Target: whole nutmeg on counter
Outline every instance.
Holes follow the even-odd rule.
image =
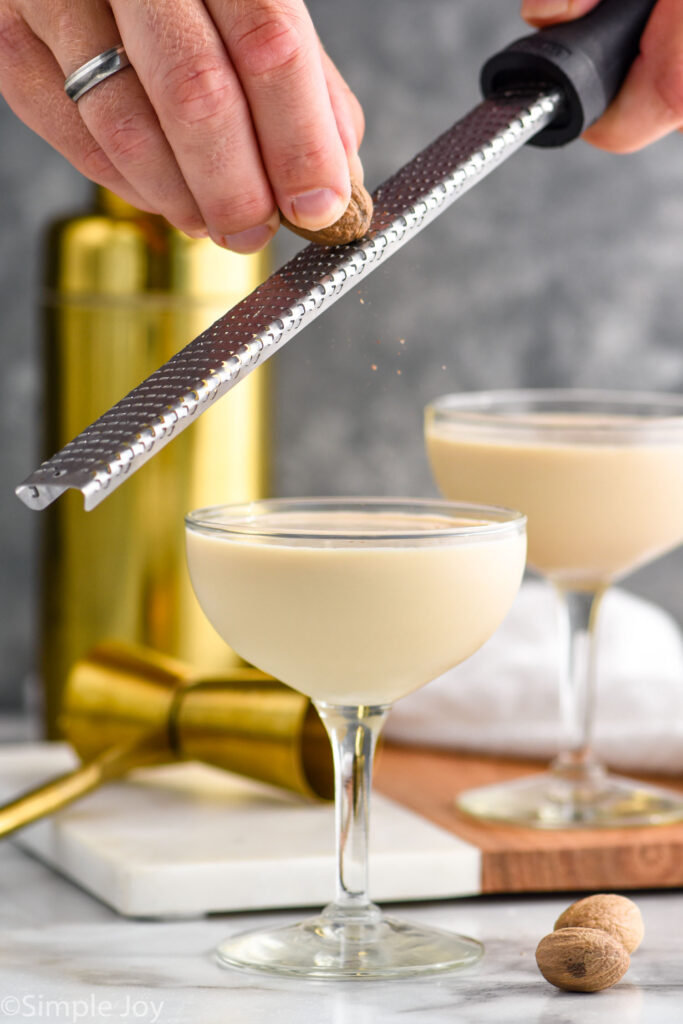
[[[571,991],[592,992],[603,990],[613,985],[623,977],[630,964],[629,953],[619,941],[601,930],[576,927],[567,927],[551,933],[542,939],[536,950],[536,960],[543,977],[558,988]]]
[[[622,978],[630,965],[630,954],[639,946],[644,934],[642,917],[636,904],[628,898],[615,894],[598,894],[578,900],[566,909],[556,921],[553,932],[542,939],[536,950],[536,960],[540,971],[549,982],[559,988],[571,991],[595,992],[612,986]]]
[[[630,954],[640,945],[644,935],[644,926],[642,916],[638,907],[632,900],[617,894],[596,894],[579,900],[572,904],[562,913],[555,923],[554,930],[571,927],[599,929],[618,939]]]

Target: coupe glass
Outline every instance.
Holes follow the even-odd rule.
[[[426,408],[426,445],[433,473],[441,492],[449,499],[498,502],[520,508],[528,517],[529,566],[554,584],[562,614],[564,644],[561,701],[570,736],[568,747],[552,764],[549,772],[518,781],[467,791],[458,798],[459,807],[478,818],[548,828],[638,825],[672,822],[683,818],[683,800],[678,793],[607,773],[592,753],[596,621],[601,599],[611,583],[677,546],[683,539],[683,395],[581,390],[533,390],[450,395],[439,398]]]
[[[204,611],[222,637],[246,659],[312,698],[334,747],[337,865],[336,899],[320,915],[292,926],[248,933],[227,939],[217,950],[221,964],[279,974],[320,978],[383,978],[445,971],[475,962],[482,954],[482,945],[472,939],[382,916],[367,896],[368,815],[373,754],[376,740],[391,704],[473,653],[494,632],[512,604],[523,573],[526,545],[524,516],[508,510],[435,501],[366,499],[292,499],[210,508],[191,513],[185,520],[190,577]]]

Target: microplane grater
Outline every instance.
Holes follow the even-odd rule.
[[[559,90],[515,91],[485,100],[378,188],[373,194],[374,212],[369,232],[358,242],[330,248],[311,243],[68,444],[39,467],[16,490],[17,495],[32,509],[43,509],[70,487],[83,492],[85,508],[90,510],[213,403],[415,235],[552,121],[562,102]]]

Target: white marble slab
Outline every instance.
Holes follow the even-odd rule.
[[[184,764],[138,772],[132,780],[108,785],[61,812],[18,833],[15,841],[124,915],[138,917],[193,916],[222,911],[322,905],[332,897],[334,874],[334,830],[332,806],[310,803],[289,794],[202,765]],[[370,884],[372,897],[379,901],[429,899],[476,894],[480,891],[481,859],[479,850],[378,794],[372,805]],[[0,748],[0,798],[4,800],[72,766],[76,760],[68,747],[55,744],[34,744]]]
[[[476,967],[446,975],[398,982],[327,983],[267,978],[218,968],[211,951],[226,936],[245,929],[294,921],[300,914],[289,912],[254,913],[189,921],[142,922],[123,919],[10,844],[0,844],[0,1018],[4,1021],[40,1020],[42,1024],[235,1024],[440,1024],[680,1024],[682,1019],[683,893],[634,894],[645,919],[646,935],[625,977],[613,989],[594,995],[560,992],[543,981],[534,962],[535,946],[570,900],[570,896],[478,898],[393,908],[391,912],[413,921],[469,934],[485,942],[485,956]]]

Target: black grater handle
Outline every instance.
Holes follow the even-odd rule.
[[[561,114],[532,140],[531,144],[548,147],[560,146],[576,138],[605,111],[617,93],[639,51],[640,38],[656,0],[603,0],[598,6],[580,19],[550,26],[514,42],[488,60],[482,69],[481,86],[486,98],[518,88],[559,86],[565,100]]]

